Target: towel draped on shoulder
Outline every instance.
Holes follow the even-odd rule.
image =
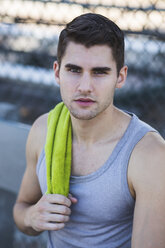
[[[47,172],[47,194],[61,194],[68,197],[69,191],[69,185],[71,170],[72,143],[72,131],[71,120],[69,111],[62,101],[55,108],[49,112],[48,116],[47,127],[47,135],[45,147],[45,152]]]

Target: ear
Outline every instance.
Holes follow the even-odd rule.
[[[126,80],[127,76],[128,67],[127,66],[123,66],[120,71],[119,74],[119,75],[117,79],[116,88],[122,88]]]
[[[55,75],[55,79],[58,85],[60,85],[60,81],[59,74],[60,69],[59,65],[57,61],[55,61],[53,65],[54,75]]]

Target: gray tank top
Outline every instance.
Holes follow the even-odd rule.
[[[69,221],[62,230],[48,232],[48,248],[90,248],[94,247],[101,248],[131,248],[131,241],[134,207],[135,203],[130,193],[127,180],[127,173],[128,163],[132,152],[135,146],[143,137],[148,131],[157,131],[137,118],[133,113],[131,120],[124,134],[105,163],[96,171],[86,176],[71,176],[70,183],[70,193],[78,199],[78,203],[71,206],[72,213]],[[37,165],[37,174],[43,195],[47,191],[46,178],[46,173],[45,154],[43,149]]]

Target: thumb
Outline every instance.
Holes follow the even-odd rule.
[[[78,200],[76,199],[78,198],[73,197],[72,194],[69,193],[68,197],[71,201],[71,202],[75,204],[75,202],[76,204]]]

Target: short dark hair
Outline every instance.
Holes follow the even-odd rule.
[[[79,16],[74,19],[69,23],[66,26],[61,32],[59,39],[58,47],[57,52],[57,59],[60,66],[63,55],[64,56],[67,46],[70,41],[80,44],[84,45],[86,47],[90,47],[94,45],[108,45],[112,50],[113,57],[116,62],[117,70],[117,74],[124,65],[124,34],[118,26],[112,21],[104,16],[98,14],[88,13]]]

